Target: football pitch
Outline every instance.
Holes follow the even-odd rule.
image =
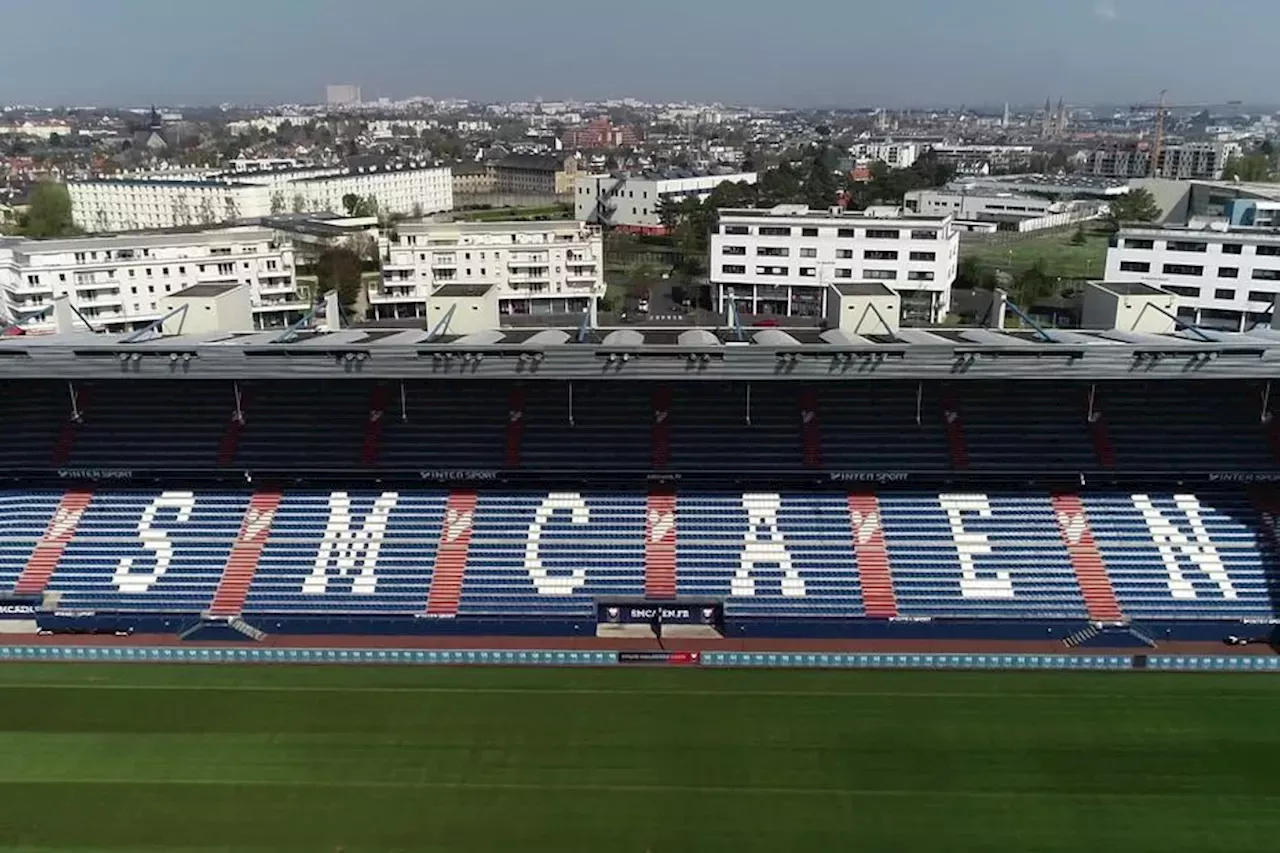
[[[1280,830],[1280,679],[1266,675],[549,669],[0,664],[0,849],[28,851],[336,851],[522,851],[526,853],[720,851],[1184,851],[1238,853],[1274,848]]]

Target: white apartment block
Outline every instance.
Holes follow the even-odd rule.
[[[255,323],[260,328],[283,326],[301,317],[311,306],[296,290],[293,247],[267,227],[240,227],[190,233],[131,235],[43,240],[0,239],[0,315],[38,333],[54,330],[53,301],[64,296],[94,326],[116,332],[141,328],[162,317],[162,298],[198,284],[229,283],[249,285]]]
[[[428,215],[453,209],[452,173],[450,169],[409,166],[402,168],[370,166],[357,168],[337,167],[251,171],[234,170],[193,179],[174,179],[158,172],[126,179],[96,179],[68,183],[74,221],[88,232],[108,232],[210,225],[286,212],[344,212],[343,197],[350,194],[376,198],[380,212],[410,215]]]
[[[405,223],[398,226],[395,236],[383,248],[383,277],[379,285],[368,294],[374,319],[424,317],[431,295],[445,284],[496,286],[500,315],[580,314],[605,293],[602,233],[598,227],[572,221],[542,222],[497,222]]]
[[[889,139],[860,141],[850,148],[851,156],[859,160],[872,160],[882,162],[894,169],[907,169],[928,149],[928,144],[911,141],[896,141]]]
[[[904,197],[904,206],[914,213],[936,216],[951,215],[964,220],[1002,220],[1013,221],[1047,215],[1055,211],[1054,203],[1042,197],[1010,193],[984,192],[971,192],[947,189],[910,190]]]
[[[659,215],[659,203],[665,199],[679,201],[691,197],[703,200],[722,182],[756,184],[758,173],[698,174],[683,170],[673,169],[657,172],[582,175],[576,179],[574,187],[575,216],[580,221],[643,233],[663,233],[663,228]]]
[[[1137,282],[1157,286],[1179,295],[1179,318],[1194,325],[1238,331],[1245,330],[1251,323],[1264,318],[1280,292],[1280,230],[1246,228],[1230,229],[1221,226],[1212,228],[1125,228],[1114,237],[1106,259],[1105,282]]]
[[[869,281],[885,285],[901,295],[904,318],[918,322],[940,322],[949,311],[950,289],[957,272],[959,237],[951,216],[871,216],[854,212],[814,211],[803,206],[781,205],[769,210],[722,210],[711,234],[709,272],[718,311],[724,309],[726,299],[733,298],[741,313],[815,317],[825,316],[828,286]]]

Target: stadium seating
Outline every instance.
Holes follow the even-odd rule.
[[[674,517],[677,594],[689,600],[724,600],[729,618],[850,618],[866,615],[859,565],[873,533],[882,529],[898,615],[905,617],[1004,619],[1090,618],[1074,566],[1084,529],[1089,529],[1124,614],[1135,619],[1252,619],[1272,616],[1280,587],[1280,566],[1268,527],[1250,501],[1231,493],[1185,494],[1085,493],[1082,504],[1087,520],[1066,518],[1042,492],[954,493],[892,491],[879,495],[876,512],[859,512],[844,494],[691,491],[677,494]],[[447,615],[591,618],[597,599],[643,597],[647,585],[646,531],[654,528],[641,493],[511,492],[481,492],[472,510],[456,512],[456,496],[442,491],[286,492],[278,507],[242,608],[246,614],[413,615],[427,611],[442,542],[464,541],[461,593]],[[200,613],[209,608],[246,519],[250,492],[122,491],[98,492],[72,527],[47,587],[62,610]],[[0,521],[7,534],[0,546],[0,592],[13,589],[48,536],[63,494],[49,491],[0,492]]]
[[[1104,469],[1144,472],[1256,472],[1280,470],[1280,423],[1263,423],[1261,389],[1250,382],[1202,381],[1106,383],[1095,386],[1095,423],[1087,420],[1089,384],[1025,381],[910,382],[887,381],[794,383],[790,382],[574,382],[481,380],[380,382],[364,379],[241,382],[244,424],[233,428],[234,385],[220,380],[120,380],[74,383],[81,420],[74,424],[67,382],[40,381],[6,382],[0,414],[0,470],[57,467],[127,468],[148,470],[226,468],[307,470],[448,469],[598,472],[605,465],[621,470],[738,471],[822,469],[838,472],[940,472],[958,468],[987,473],[1076,472]],[[666,425],[654,428],[659,407]]]

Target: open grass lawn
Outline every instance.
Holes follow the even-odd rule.
[[[469,851],[653,851],[1092,851],[1257,851],[1273,849],[1280,834],[1280,679],[1259,675],[602,670],[565,670],[0,664],[0,849],[30,851]]]
[[[1046,270],[1051,277],[1066,279],[1100,279],[1104,277],[1109,234],[1086,230],[1086,241],[1084,245],[1072,245],[1074,230],[1055,232],[1047,236],[1035,236],[1009,243],[964,243],[961,248],[962,256],[976,256],[996,269],[1009,270],[1016,272],[1032,267],[1038,260],[1043,260]]]

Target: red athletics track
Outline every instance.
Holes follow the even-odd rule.
[[[1144,653],[1144,649],[1069,649],[1059,640],[1032,641],[840,640],[778,639],[731,640],[665,639],[660,646],[657,640],[584,637],[440,636],[297,636],[273,635],[258,643],[236,644],[286,648],[398,648],[429,649],[631,651],[642,650],[693,651],[908,653],[922,654],[993,653],[1100,655]],[[0,639],[0,645],[171,646],[209,647],[231,645],[224,643],[184,643],[174,634],[120,636],[108,635],[7,636]],[[1213,642],[1165,642],[1145,653],[1182,655],[1270,655],[1276,652],[1264,643],[1236,648]]]

